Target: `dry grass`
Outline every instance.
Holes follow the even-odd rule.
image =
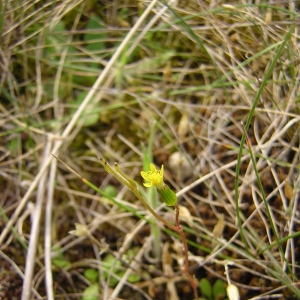
[[[300,1],[279,1],[249,4],[245,1],[224,2],[170,1],[166,5],[159,1],[0,1],[1,46],[0,51],[0,182],[1,186],[0,211],[0,299],[86,299],[83,294],[89,286],[98,290],[100,299],[193,299],[193,293],[181,271],[182,259],[182,246],[178,237],[158,223],[155,231],[149,224],[150,215],[128,190],[105,172],[97,157],[104,157],[111,162],[118,161],[122,170],[141,184],[142,180],[139,174],[143,167],[142,143],[147,146],[153,138],[153,159],[158,166],[164,163],[166,180],[177,192],[182,210],[182,221],[189,244],[191,271],[199,281],[205,277],[213,284],[218,278],[237,285],[242,299],[298,299],[300,294],[297,282],[300,275],[299,158],[299,58],[300,44],[298,12],[300,8]],[[113,201],[96,193],[52,157],[52,152],[80,174],[108,193],[117,191]],[[225,218],[225,228],[216,248],[212,250],[213,230],[222,212]],[[77,237],[68,234],[77,222],[89,229],[87,236]],[[155,211],[172,222],[175,212],[161,204]],[[180,152],[181,162],[171,164],[170,157],[175,152]],[[249,138],[247,147],[242,122]],[[87,274],[87,270],[96,274],[92,280]]]

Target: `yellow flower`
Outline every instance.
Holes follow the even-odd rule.
[[[157,170],[155,166],[155,165],[151,163],[150,166],[150,171],[146,172],[142,171],[141,174],[142,177],[149,182],[145,183],[144,184],[145,187],[150,187],[154,186],[159,189],[163,187],[164,185],[163,176],[164,172],[164,168],[163,164],[160,170]]]
[[[164,166],[162,165],[161,169],[157,170],[155,166],[151,162],[150,167],[150,171],[146,172],[142,171],[141,174],[142,177],[149,182],[145,183],[144,184],[145,187],[152,187],[152,186],[156,187],[158,192],[161,196],[163,201],[169,206],[175,206],[177,203],[177,197],[175,193],[169,188],[169,186],[164,183],[163,178],[164,170]]]

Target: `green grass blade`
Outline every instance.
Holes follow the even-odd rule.
[[[265,87],[268,82],[269,77],[270,77],[281,54],[286,44],[290,39],[295,27],[291,26],[290,30],[286,35],[284,40],[281,43],[269,67],[266,72],[255,98],[247,119],[245,126],[245,131],[247,131],[250,125],[255,112],[256,107]],[[239,175],[241,163],[241,159],[246,138],[245,133],[241,140],[241,145],[238,154],[236,170],[235,185],[235,197],[236,213],[238,221],[238,226],[240,234],[246,248],[248,249],[247,241],[244,235],[244,230],[242,226],[242,219],[238,201],[238,195],[239,195],[238,191]],[[273,225],[272,229],[275,236],[276,241],[282,255],[284,256],[282,248],[279,242],[279,239],[275,229],[274,224],[270,215],[268,213],[269,222]],[[268,211],[268,206],[261,183],[259,176],[256,174],[258,181],[260,185],[260,190],[265,203],[266,208]]]

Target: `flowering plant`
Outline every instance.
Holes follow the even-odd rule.
[[[156,187],[164,202],[169,206],[174,206],[175,210],[175,225],[170,223],[162,217],[147,203],[138,190],[136,182],[124,173],[115,162],[113,169],[103,158],[99,158],[106,171],[114,176],[131,190],[141,202],[152,214],[156,219],[160,221],[170,229],[178,233],[181,239],[184,249],[184,254],[185,258],[184,263],[183,272],[187,277],[194,292],[195,299],[198,299],[197,284],[195,278],[189,273],[188,250],[186,239],[182,228],[179,223],[179,207],[177,204],[177,195],[164,183],[163,179],[164,169],[163,164],[160,170],[157,170],[154,164],[150,164],[150,171],[146,172],[142,171],[141,176],[149,182],[143,184],[146,187]],[[104,193],[94,185],[72,169],[68,165],[52,154],[55,158],[61,162],[85,183],[94,190],[102,194]],[[90,235],[88,230],[79,224],[76,224],[76,230],[71,231],[70,234],[81,236],[87,235],[94,240],[94,238]],[[115,201],[113,197],[108,197],[114,201]]]
[[[196,282],[193,277],[189,272],[188,253],[188,249],[185,236],[182,228],[179,223],[179,207],[177,204],[177,197],[175,193],[165,184],[163,180],[164,170],[164,166],[162,165],[161,169],[157,170],[154,164],[150,163],[150,171],[141,171],[141,176],[148,182],[144,183],[144,187],[156,187],[158,192],[161,196],[166,205],[175,207],[175,226],[170,223],[159,215],[152,208],[142,196],[138,190],[136,182],[124,173],[119,167],[116,162],[113,169],[103,158],[99,158],[105,169],[109,173],[113,175],[121,182],[127,186],[136,196],[147,209],[151,212],[153,216],[164,224],[172,230],[178,233],[183,243],[185,259],[184,263],[183,272],[187,277],[193,289],[195,298],[198,299],[197,286]]]

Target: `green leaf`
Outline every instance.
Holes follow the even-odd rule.
[[[143,145],[145,144],[142,144],[143,160],[143,169],[145,172],[150,171],[150,163],[152,163],[152,153],[147,151],[147,148]]]
[[[139,282],[141,278],[139,274],[135,273],[134,273],[129,276],[127,281],[133,284],[134,283]]]
[[[206,298],[211,299],[212,299],[212,288],[210,283],[208,279],[204,278],[202,278],[199,283],[199,285],[202,295],[204,295]]]
[[[103,192],[110,196],[111,197],[116,197],[117,193],[117,191],[115,187],[111,185],[107,185],[103,190]]]
[[[98,300],[99,298],[99,289],[98,284],[95,283],[88,287],[83,291],[82,300]]]
[[[45,57],[49,60],[53,62],[54,61],[59,61],[60,59],[61,53],[66,45],[64,45],[67,41],[67,35],[64,35],[61,33],[65,31],[64,23],[60,20],[56,25],[51,31],[47,33],[45,41]]]
[[[65,259],[61,258],[56,258],[52,259],[53,266],[54,265],[60,268],[65,268],[70,265],[70,262]]]
[[[84,275],[86,279],[87,279],[91,282],[94,283],[98,278],[98,271],[94,269],[90,268],[88,270],[87,268],[84,272]]]
[[[213,295],[214,299],[218,299],[218,297],[222,296],[226,296],[226,283],[220,279],[218,279],[214,284],[212,289],[213,291]]]
[[[7,147],[9,151],[10,151],[13,156],[17,156],[19,154],[20,144],[20,139],[18,135],[17,137],[16,137],[12,139],[8,142],[8,146]]]
[[[97,29],[102,29],[106,28],[100,23],[103,23],[100,17],[94,16],[89,21],[86,28],[89,32],[84,35],[84,40],[88,43],[86,47],[87,50],[92,51],[97,51],[105,49],[105,45],[104,41],[107,37],[107,34],[102,32],[97,32]]]
[[[116,259],[112,254],[107,254],[103,260],[104,273],[103,271],[103,274],[105,279],[108,279],[109,273],[111,273],[110,281],[109,282],[109,286],[111,287],[115,286],[118,282],[118,280],[117,279],[113,277],[113,274],[117,275],[120,277],[122,277],[124,275],[124,271],[121,270],[121,262],[117,260],[116,262]],[[109,270],[112,268],[113,266],[113,270]],[[105,271],[106,268],[107,271]]]

